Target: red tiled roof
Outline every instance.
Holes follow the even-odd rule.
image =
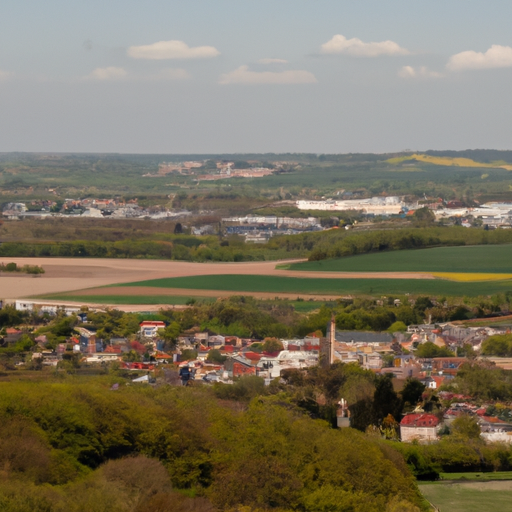
[[[436,382],[436,386],[439,387],[441,386],[445,379],[445,377],[436,376],[432,376],[432,379]]]
[[[483,415],[485,416],[482,416],[482,419],[490,423],[503,423],[503,421],[496,417],[487,416]]]
[[[252,361],[258,361],[261,359],[262,355],[254,352],[246,352],[242,355],[244,355],[244,357]]]
[[[434,427],[438,425],[439,421],[437,417],[433,415],[429,414],[422,413],[416,413],[414,414],[410,414],[405,416],[400,423],[400,425],[410,427]]]

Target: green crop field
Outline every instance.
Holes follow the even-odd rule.
[[[491,511],[512,512],[512,481],[487,481],[479,482],[473,481],[465,483],[455,482],[457,483],[445,482],[419,485],[420,490],[426,499],[434,505],[442,512],[487,512]]]
[[[289,270],[319,271],[374,272],[394,271],[407,272],[435,272],[500,273],[512,273],[512,245],[484,245],[480,246],[461,246],[384,252],[367,254],[336,259],[298,263],[290,265]]]
[[[489,295],[512,291],[512,281],[456,282],[442,280],[400,279],[341,279],[305,278],[253,275],[208,275],[158,279],[122,284],[118,286],[133,286],[167,288],[177,288],[195,290],[213,290],[249,293],[254,292],[281,293],[345,295],[349,294],[376,295],[394,294],[403,295],[408,293],[415,294],[462,296],[466,295],[470,296]]]

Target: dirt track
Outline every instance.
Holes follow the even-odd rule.
[[[379,272],[373,273],[315,272],[306,272],[279,270],[275,268],[277,262],[209,263],[199,263],[153,260],[107,259],[45,258],[5,258],[5,263],[13,261],[20,265],[41,265],[45,270],[45,274],[36,277],[18,274],[13,276],[4,274],[0,275],[0,298],[13,299],[53,293],[74,291],[114,284],[170,277],[221,274],[242,274],[269,275],[293,277],[338,278],[389,278],[426,279],[433,278],[431,274],[421,273]],[[197,291],[188,290],[186,295],[200,295]],[[216,296],[221,296],[221,292],[215,292]],[[142,289],[138,288],[138,296]],[[278,294],[268,294],[274,297]],[[124,294],[128,294],[125,287]],[[209,295],[205,291],[202,295]]]

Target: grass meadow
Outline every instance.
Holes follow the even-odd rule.
[[[422,294],[432,295],[469,296],[490,295],[512,291],[512,281],[454,282],[445,280],[427,279],[366,279],[362,278],[346,279],[305,278],[274,276],[251,275],[206,275],[158,279],[122,284],[117,286],[134,286],[164,288],[175,288],[195,290],[209,290],[230,291],[238,293],[263,292],[270,293],[291,293],[315,295],[380,295],[393,294],[400,295],[411,294],[415,295]]]
[[[289,270],[319,271],[370,272],[431,272],[460,274],[464,273],[487,274],[512,274],[512,245],[483,245],[479,246],[464,246],[446,247],[373,253],[336,259],[297,263],[290,265]]]
[[[419,485],[420,490],[425,498],[442,512],[487,512],[491,511],[512,512],[512,481],[502,481],[440,482]]]

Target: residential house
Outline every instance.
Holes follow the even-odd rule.
[[[383,362],[381,354],[374,352],[370,352],[362,351],[357,354],[358,356],[359,362],[362,368],[366,370],[378,370],[382,368]]]
[[[229,377],[233,378],[245,375],[256,375],[257,371],[256,364],[251,360],[247,358],[242,355],[237,355],[228,358],[224,364],[224,368],[227,372]]]
[[[422,442],[427,442],[436,441],[438,437],[438,432],[440,428],[440,423],[438,418],[432,414],[420,413],[413,413],[405,416],[400,423],[400,430],[401,440],[404,442],[411,442],[415,440]]]
[[[151,338],[156,338],[159,329],[163,329],[166,327],[165,322],[161,321],[144,321],[140,323],[140,335],[144,337]]]

